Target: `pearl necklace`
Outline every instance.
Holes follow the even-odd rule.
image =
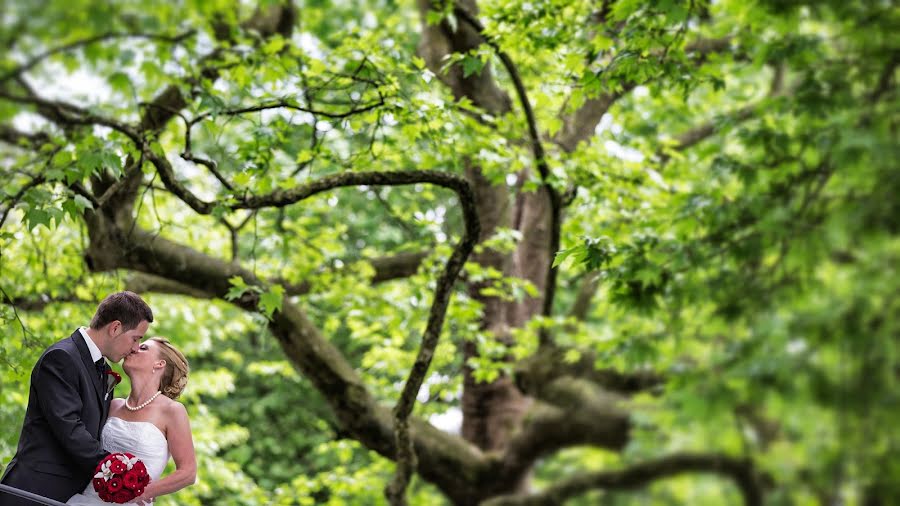
[[[127,397],[125,400],[125,407],[130,411],[136,411],[141,409],[145,407],[151,403],[155,398],[161,394],[161,391],[158,391],[146,401],[139,405],[135,407],[129,406]]]

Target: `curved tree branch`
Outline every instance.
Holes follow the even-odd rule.
[[[753,118],[760,106],[760,103],[751,103],[734,111],[726,113],[719,118],[697,126],[687,130],[676,137],[675,142],[669,149],[676,151],[684,151],[696,145],[719,131],[719,126],[723,120],[738,123]],[[784,67],[780,65],[774,68],[771,82],[767,98],[779,97],[791,93],[784,89]],[[668,160],[668,156],[665,152],[658,155],[663,163]]]
[[[361,261],[369,262],[375,272],[369,282],[373,284],[409,277],[416,273],[421,263],[431,252],[408,252],[368,259],[344,260],[345,264]],[[292,296],[305,295],[311,291],[312,283],[307,280],[296,283],[283,280],[275,280],[285,288],[285,293]]]
[[[73,293],[51,296],[45,293],[28,296],[11,296],[5,293],[0,298],[0,303],[10,305],[22,311],[41,311],[48,305],[59,303],[74,303],[93,304],[95,305],[100,301],[88,299],[84,299]]]
[[[868,99],[870,103],[876,103],[884,94],[893,89],[893,85],[895,70],[900,63],[900,50],[895,49],[891,54],[889,59],[879,76],[878,82],[874,90],[869,94]]]
[[[569,316],[573,317],[580,321],[586,320],[591,307],[591,301],[600,284],[600,274],[597,272],[587,272],[584,276],[580,283],[576,298],[569,311]]]
[[[480,227],[475,206],[475,198],[470,186],[466,183],[457,190],[465,219],[465,232],[454,250],[437,282],[434,298],[418,354],[402,390],[401,395],[394,408],[394,425],[397,453],[395,475],[385,491],[392,505],[406,505],[405,493],[411,474],[415,471],[416,459],[412,442],[410,436],[408,419],[436,349],[454,283],[460,271],[474,248],[480,234]]]
[[[201,165],[205,166],[227,190],[234,191],[234,187],[218,170],[216,162],[211,160],[194,156],[190,151],[186,151],[180,154],[182,159]]]
[[[20,188],[9,200],[9,204],[5,208],[0,216],[0,228],[4,224],[10,212],[16,204],[24,195],[28,190],[44,183],[46,178],[41,174],[33,176],[31,180]]]
[[[567,152],[573,151],[579,143],[586,140],[592,136],[598,123],[604,114],[611,108],[613,104],[643,82],[629,81],[623,83],[620,90],[606,92],[585,101],[583,105],[571,114],[565,115],[561,113],[563,121],[563,126],[554,138],[554,142]],[[709,54],[728,50],[733,40],[729,37],[711,39],[701,38],[686,45],[685,52],[695,55],[695,60],[699,63],[705,61]]]
[[[375,270],[372,280],[373,284],[396,279],[408,277],[414,274],[423,260],[430,254],[430,251],[423,251],[419,252],[406,252],[393,255],[375,258],[367,260]]]
[[[177,44],[195,34],[196,30],[190,30],[178,35],[170,36],[161,34],[109,32],[93,36],[78,40],[49,49],[28,59],[26,62],[0,76],[0,83],[19,76],[40,63],[47,58],[53,55],[107,40],[128,38],[135,39],[146,39]]]
[[[333,113],[299,105],[290,101],[284,100],[280,100],[265,104],[261,104],[235,109],[204,113],[199,115],[190,122],[193,124],[202,121],[214,115],[229,116],[236,116],[253,112],[276,109],[284,109],[297,111],[325,117],[332,119],[343,119],[353,115],[363,113],[384,105],[384,100],[381,96],[379,101],[367,104],[361,107],[352,109],[339,113]]]
[[[575,378],[588,381],[604,390],[627,395],[652,389],[665,383],[666,377],[652,371],[644,371],[624,373],[613,369],[599,369],[595,367],[596,357],[590,350],[578,350],[578,359],[573,361],[568,355],[569,349],[558,347],[550,347],[516,364],[514,375],[519,388],[530,395],[553,402],[554,396],[547,388],[560,378]]]
[[[687,473],[708,473],[720,475],[732,479],[740,490],[746,506],[762,506],[763,492],[753,465],[749,460],[714,454],[700,454],[682,453],[646,461],[622,470],[587,473],[556,484],[537,494],[526,496],[503,496],[484,502],[483,506],[556,506],[561,504],[567,499],[595,489],[610,490],[625,490],[643,487],[654,481]]]
[[[483,25],[465,9],[457,5],[454,9],[454,14],[474,28],[489,46],[495,51],[509,74],[515,88],[526,118],[533,154],[542,179],[548,187],[549,171],[546,160],[545,151],[538,130],[535,116],[523,82],[519,74],[517,67],[509,56],[493,41],[485,35]]]
[[[477,221],[475,210],[470,207],[474,198],[468,183],[463,177],[447,172],[428,170],[410,170],[408,171],[375,171],[343,172],[323,177],[315,181],[286,190],[277,190],[265,195],[250,195],[229,206],[232,209],[251,209],[265,207],[281,207],[292,204],[327,190],[338,187],[365,185],[372,186],[399,186],[420,183],[428,183],[454,190],[459,197],[465,218]]]
[[[43,132],[27,133],[29,132],[22,132],[8,125],[0,125],[0,140],[14,146],[27,146],[35,149],[50,141],[50,136]]]
[[[465,9],[457,5],[454,9],[454,13],[474,28],[497,54],[510,76],[515,88],[526,119],[535,163],[550,204],[549,254],[551,259],[560,248],[562,199],[559,193],[550,183],[549,169],[544,148],[538,131],[536,119],[525,87],[516,66],[508,54],[501,50],[499,46],[485,35],[483,25]],[[551,316],[555,296],[558,272],[558,267],[549,262],[546,272],[541,313],[544,316]],[[541,328],[539,335],[541,345],[548,345],[551,337],[545,328]]]
[[[551,395],[533,404],[526,414],[521,428],[513,434],[499,459],[497,471],[498,482],[516,481],[529,470],[536,460],[567,447],[589,445],[620,451],[629,441],[631,424],[628,413],[619,405],[622,399],[618,396],[604,391],[588,381],[565,378],[551,383],[545,390]]]
[[[231,210],[244,209],[258,209],[268,207],[284,207],[318,194],[339,187],[366,185],[371,186],[399,186],[420,183],[428,183],[447,188],[457,192],[467,220],[471,218],[477,221],[477,215],[474,209],[468,207],[475,199],[465,178],[448,172],[425,170],[410,170],[408,171],[376,171],[342,172],[320,178],[314,181],[286,190],[279,189],[263,195],[248,195],[235,198],[235,202],[224,205]],[[153,152],[145,145],[144,155],[156,168],[165,187],[199,214],[206,215],[211,214],[217,203],[202,200],[177,180],[172,164],[163,156]]]
[[[362,260],[370,263],[375,271],[370,281],[374,284],[407,277],[415,273],[422,261],[430,253],[426,252],[414,252]],[[138,293],[145,292],[154,292],[179,295],[187,295],[204,299],[214,298],[216,294],[164,278],[148,274],[136,273],[126,277],[125,286],[130,290]],[[284,287],[286,296],[300,296],[311,292],[312,284],[308,280],[300,283],[291,283],[282,279],[273,279],[271,284],[279,284]],[[31,299],[22,299],[25,304],[30,303]]]
[[[51,111],[50,117],[56,122],[66,125],[99,125],[108,127],[125,135],[138,145],[140,141],[140,136],[137,130],[133,126],[91,112],[87,110],[60,100],[55,101],[42,98],[36,95],[24,96],[12,94],[0,88],[0,98],[11,102],[35,106],[40,109]]]

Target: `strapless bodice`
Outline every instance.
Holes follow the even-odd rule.
[[[152,480],[157,480],[161,475],[169,459],[168,444],[164,435],[154,424],[149,422],[127,421],[117,417],[110,417],[104,427],[101,437],[102,448],[112,453],[125,452],[131,453],[143,461]]]

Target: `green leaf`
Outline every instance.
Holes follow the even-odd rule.
[[[466,53],[462,60],[463,73],[464,77],[468,77],[473,74],[480,72],[484,66],[484,63],[480,57],[473,56]]]
[[[272,54],[280,52],[284,48],[286,44],[285,39],[281,36],[277,34],[269,38],[268,42],[263,46],[263,52],[267,54]]]
[[[108,81],[113,90],[128,95],[132,93],[132,84],[128,75],[122,72],[116,72],[109,76]]]
[[[212,216],[218,219],[222,219],[227,215],[229,211],[228,207],[224,205],[219,201],[217,201],[211,212]]]
[[[259,293],[262,290],[256,286],[251,286],[247,285],[243,278],[237,275],[232,277],[228,280],[231,285],[231,287],[225,296],[225,300],[234,300],[241,297],[244,293],[251,292]]]
[[[140,66],[140,70],[144,77],[149,80],[153,80],[157,79],[163,75],[163,71],[157,63],[151,60],[144,60]]]
[[[51,217],[50,213],[42,209],[32,208],[25,211],[25,218],[29,231],[40,225],[44,225],[48,229],[50,229],[50,223]]]
[[[74,220],[78,219],[80,215],[80,211],[78,206],[73,199],[69,199],[62,203],[62,208],[67,215]]]
[[[499,288],[495,287],[485,287],[480,290],[480,294],[486,297],[490,297],[505,298],[507,294]]]
[[[51,162],[52,166],[59,168],[64,168],[70,165],[74,161],[74,157],[70,151],[60,151],[54,155]]]
[[[591,42],[593,48],[596,52],[600,52],[605,51],[613,47],[613,40],[601,33],[597,33],[594,37]]]
[[[66,173],[62,170],[58,168],[49,168],[45,173],[46,179],[49,181],[61,181],[66,177]]]
[[[269,290],[261,294],[259,304],[263,314],[268,318],[271,318],[275,311],[281,310],[284,297],[284,288],[280,285],[276,284],[271,286]]]
[[[585,249],[585,245],[578,245],[571,248],[565,249],[559,251],[555,254],[553,263],[551,267],[557,267],[564,263],[566,259],[573,255],[583,253]]]
[[[121,52],[118,59],[121,66],[127,66],[131,64],[134,59],[135,55],[134,51],[130,50],[131,49],[126,49]]]
[[[435,26],[441,23],[444,17],[444,12],[436,10],[429,10],[426,15],[426,23],[430,26]]]
[[[86,209],[93,209],[93,203],[85,197],[79,194],[73,196],[73,201],[79,211]]]
[[[205,91],[200,93],[200,109],[208,109],[210,113],[214,116],[228,107],[222,99]]]
[[[247,185],[251,181],[252,175],[248,172],[244,171],[235,175],[233,180],[236,185],[242,187]]]

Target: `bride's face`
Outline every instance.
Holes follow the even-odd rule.
[[[165,363],[160,357],[158,347],[158,343],[152,340],[147,340],[139,345],[137,351],[126,356],[123,363],[123,368],[127,374],[132,375],[139,372],[153,372],[154,369],[158,369],[164,367]]]

